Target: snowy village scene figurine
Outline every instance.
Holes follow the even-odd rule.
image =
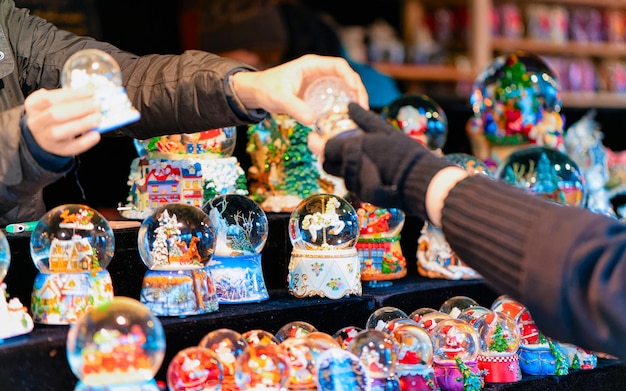
[[[108,222],[99,212],[85,205],[67,204],[54,208],[46,213],[38,222],[31,235],[30,242],[31,258],[39,272],[35,278],[31,299],[31,311],[35,323],[64,325],[76,322],[89,308],[113,300],[113,287],[110,274],[106,269],[114,255],[115,242],[113,232]]]
[[[349,295],[361,295],[362,289],[360,272],[361,268],[356,246],[359,235],[359,221],[355,209],[343,198],[329,194],[318,194],[303,200],[291,214],[289,221],[289,236],[293,247],[288,270],[288,284],[289,292],[296,297],[319,296],[336,299]]]
[[[213,312],[218,310],[218,301],[208,265],[215,249],[215,230],[208,216],[200,208],[185,204],[166,204],[156,209],[154,213],[143,221],[138,232],[138,247],[141,258],[148,269],[144,276],[139,300],[158,316],[183,316]]]
[[[203,206],[203,210],[209,217],[215,229],[216,241],[214,253],[209,264],[219,303],[237,303],[258,302],[269,298],[264,280],[261,262],[262,257],[261,252],[267,240],[269,227],[267,217],[265,213],[256,202],[245,196],[234,194],[228,194],[215,197]]]
[[[26,308],[17,297],[9,299],[6,291],[7,287],[3,281],[9,269],[11,258],[11,252],[9,243],[1,229],[0,232],[0,345],[5,339],[29,333],[34,327],[33,321]]]
[[[139,120],[140,114],[132,105],[122,84],[122,76],[120,67],[112,56],[98,49],[84,49],[72,55],[65,63],[61,77],[62,88],[87,89],[92,92],[100,104],[102,117],[100,125],[96,130],[100,132],[106,132],[122,126]]]
[[[68,363],[73,373],[79,379],[74,391],[158,391],[159,388],[154,378],[164,359],[166,347],[164,330],[159,319],[137,300],[120,296],[109,302],[90,308],[79,321],[73,324],[68,331],[66,344]]]

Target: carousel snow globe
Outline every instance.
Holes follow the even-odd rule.
[[[349,295],[362,295],[359,258],[355,247],[359,234],[359,222],[355,209],[343,198],[328,194],[318,194],[303,200],[291,214],[289,221],[289,236],[293,247],[288,270],[288,290],[294,297],[318,296],[336,299]]]
[[[66,60],[61,77],[62,88],[83,89],[91,91],[100,104],[102,117],[101,122],[96,130],[100,132],[106,132],[136,121],[140,118],[140,114],[132,105],[126,94],[126,91],[122,84],[122,75],[120,67],[114,58],[109,54],[97,49],[85,49],[75,53]]]
[[[518,351],[520,340],[519,332],[516,324],[513,318],[502,312],[494,312],[484,314],[474,321],[473,327],[478,331],[480,339],[480,352],[477,358],[478,362],[478,366],[483,373],[485,382],[490,383],[508,383],[520,381],[522,377],[518,356]]]
[[[74,391],[158,391],[159,388],[154,378],[164,359],[166,346],[164,330],[159,319],[137,300],[119,296],[110,301],[91,308],[75,323],[69,329],[66,346],[68,362],[72,371],[79,380]]]
[[[261,262],[262,257],[261,252],[267,240],[269,227],[266,214],[256,202],[245,196],[234,194],[226,194],[214,198],[203,206],[203,210],[209,217],[215,229],[215,250],[209,263],[218,301],[225,304],[256,302],[265,300],[269,297],[264,280]]]
[[[217,311],[218,303],[208,264],[214,252],[215,242],[214,228],[208,216],[200,208],[185,204],[165,204],[155,210],[153,214],[142,222],[138,232],[138,242],[139,254],[148,269],[144,276],[139,300],[158,316],[183,316],[207,313]]]
[[[396,372],[398,376],[401,390],[406,391],[424,391],[429,390],[434,391],[439,389],[434,373],[433,364],[433,343],[427,331],[415,324],[400,324],[392,330],[391,334],[398,344],[398,360],[396,366]]]
[[[8,271],[10,265],[11,255],[9,244],[3,232],[0,229],[0,343],[9,338],[29,333],[34,327],[33,321],[26,308],[17,297],[7,300],[8,296],[6,292],[6,285],[3,281]]]
[[[489,161],[496,165],[509,154],[521,146],[532,144],[557,149],[563,148],[563,130],[564,121],[561,113],[561,88],[555,72],[539,57],[530,53],[519,51],[496,57],[477,77],[472,88],[470,99],[473,115],[467,125],[467,131],[470,141],[473,155],[484,161]]]
[[[49,211],[39,220],[30,237],[30,247],[31,257],[35,266],[39,271],[35,278],[31,299],[31,312],[35,322],[52,325],[65,325],[76,322],[89,308],[113,300],[113,289],[111,277],[106,269],[113,257],[115,244],[113,232],[108,222],[99,212],[85,205],[67,204],[56,207]]]

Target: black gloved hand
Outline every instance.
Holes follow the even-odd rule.
[[[354,102],[349,105],[350,118],[364,131],[338,135],[326,143],[323,168],[328,174],[344,177],[347,189],[354,192],[362,199],[380,207],[397,207],[410,214],[426,220],[425,201],[425,193],[430,180],[439,170],[453,164],[437,156],[421,144],[404,134],[374,112],[367,111]]]

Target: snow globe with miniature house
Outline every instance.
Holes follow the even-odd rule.
[[[34,327],[33,321],[26,308],[17,297],[9,299],[6,290],[6,285],[3,281],[9,269],[11,257],[11,252],[9,243],[1,229],[0,232],[0,345],[5,339],[29,333]]]
[[[218,310],[218,302],[208,263],[213,255],[215,244],[214,228],[208,216],[200,208],[185,204],[165,204],[155,210],[153,214],[142,222],[138,232],[138,243],[139,253],[147,269],[143,279],[140,297],[140,301],[158,316],[185,316],[213,312]]]
[[[209,264],[219,303],[230,304],[256,302],[267,300],[269,296],[264,280],[261,262],[262,256],[261,252],[267,240],[269,226],[266,214],[256,202],[246,196],[234,194],[219,195],[208,202],[201,208],[209,217],[215,229],[215,250]]]
[[[113,287],[110,274],[106,269],[114,255],[115,242],[113,232],[107,220],[99,212],[88,206],[77,204],[65,204],[48,211],[37,223],[30,237],[30,250],[33,263],[39,272],[35,277],[31,299],[31,312],[36,323],[55,325],[65,325],[76,322],[90,308],[113,299]]]
[[[290,293],[296,297],[318,296],[336,299],[349,295],[361,296],[362,292],[360,273],[360,261],[355,247],[359,234],[359,224],[356,211],[346,200],[338,196],[329,194],[319,194],[304,199],[291,214],[289,221],[289,236],[293,247],[288,268],[288,288]]]

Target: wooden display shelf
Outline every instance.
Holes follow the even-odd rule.
[[[472,71],[461,70],[454,66],[448,65],[396,64],[392,63],[374,62],[371,65],[380,72],[390,76],[397,80],[406,81],[430,81],[443,82],[466,81],[473,81],[476,74]]]
[[[522,50],[534,53],[540,55],[553,55],[585,57],[614,58],[622,58],[626,57],[626,44],[620,43],[594,42],[574,42],[570,41],[561,43],[529,38],[519,38],[519,39],[499,37],[491,37],[493,50],[509,52],[513,50]]]
[[[562,103],[563,107],[574,108],[622,108],[626,107],[626,93],[610,92],[564,92],[562,95]]]

